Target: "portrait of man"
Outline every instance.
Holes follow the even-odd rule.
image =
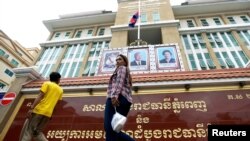
[[[141,59],[143,58],[142,57],[140,52],[135,52],[134,55],[134,60],[130,62],[131,67],[132,66],[145,65],[146,65],[146,61]]]
[[[147,70],[149,69],[148,58],[148,49],[144,48],[137,48],[133,49],[129,49],[128,51],[128,55],[130,68],[131,71],[136,71]]]
[[[170,50],[164,50],[162,53],[162,55],[165,57],[159,61],[161,62],[159,63],[175,63],[176,61],[175,60],[172,56],[172,54]]]

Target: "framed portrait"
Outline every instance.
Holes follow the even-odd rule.
[[[100,61],[99,68],[99,73],[111,73],[115,70],[116,66],[116,58],[120,53],[121,55],[121,50],[104,50],[102,54],[101,63]]]
[[[156,52],[156,56],[157,66],[158,69],[178,69],[180,68],[178,55],[177,54],[176,47],[174,46],[163,46],[161,47],[157,47],[155,48]]]
[[[128,52],[128,57],[130,69],[132,71],[145,71],[149,70],[148,48],[136,48],[134,49],[129,49]]]

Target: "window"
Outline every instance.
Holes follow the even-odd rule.
[[[80,38],[82,33],[82,31],[77,31],[76,36],[75,34],[75,38]]]
[[[195,26],[192,20],[187,20],[187,23],[188,27],[195,27]]]
[[[243,51],[239,51],[240,56],[244,62],[246,64],[249,60]]]
[[[12,64],[16,67],[17,67],[19,63],[15,60],[13,58],[11,61],[11,65]]]
[[[249,23],[250,22],[249,19],[245,16],[240,16],[240,17],[245,23]]]
[[[204,53],[208,66],[210,69],[215,69],[216,67],[209,54],[210,53]]]
[[[197,68],[194,58],[193,54],[190,54],[188,55],[189,59],[192,69],[193,70],[197,70]]]
[[[70,32],[66,32],[65,37],[65,38],[69,38]]]
[[[5,75],[6,74],[11,77],[12,77],[14,73],[8,69],[6,69],[5,71]]]
[[[0,82],[0,89],[4,89],[4,88],[6,85]]]
[[[182,38],[183,36],[184,44],[187,50],[191,49],[188,39],[187,35],[183,35]]]
[[[223,67],[223,69],[226,68],[226,65],[220,54],[217,52],[215,54],[222,69]]]
[[[59,37],[61,33],[57,32],[59,33],[56,33],[54,38],[59,38]]]
[[[146,23],[147,21],[147,17],[146,13],[142,13],[141,16],[141,23]]]
[[[232,24],[236,24],[236,23],[233,17],[227,17],[230,23]]]
[[[160,21],[160,16],[159,12],[153,12],[153,21]]]
[[[92,36],[93,30],[91,28],[90,30],[88,30],[87,34],[88,38],[90,36]]]
[[[216,25],[222,25],[220,19],[218,18],[213,18],[214,21]]]
[[[206,70],[207,67],[206,66],[205,60],[204,62],[202,55],[200,54],[202,53],[198,53],[197,55],[201,69],[204,70]]]
[[[225,58],[226,64],[227,64],[229,68],[234,68],[235,67],[233,62],[232,61],[229,57],[227,53],[226,52],[222,52],[223,57]]]
[[[244,43],[247,47],[249,44],[249,43],[245,37],[244,38],[244,33],[240,32],[242,31],[237,31],[238,35],[239,35],[242,42],[244,42]]]
[[[98,33],[99,36],[103,36],[104,34],[105,29],[103,28],[102,27],[99,31],[99,35]]]
[[[232,47],[229,41],[224,32],[219,33],[221,34],[223,39],[227,46],[228,47]]]
[[[227,32],[227,34],[232,42],[234,46],[239,46],[238,43],[234,37],[231,32]]]
[[[236,62],[239,67],[243,67],[243,65],[240,59],[236,53],[235,51],[231,51],[231,53]]]
[[[0,51],[0,56],[3,56],[5,53],[1,48]]]
[[[203,26],[209,26],[209,25],[206,19],[202,19],[200,20],[202,25]]]

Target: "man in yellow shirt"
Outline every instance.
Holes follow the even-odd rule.
[[[48,141],[42,132],[45,127],[50,119],[51,117],[58,100],[62,100],[63,89],[59,86],[61,75],[57,72],[52,72],[50,75],[50,81],[44,82],[41,87],[40,89],[40,93],[33,103],[30,110],[28,112],[28,116],[27,114],[28,119],[26,120],[23,128],[20,135],[20,141],[31,141],[33,137],[35,141]]]

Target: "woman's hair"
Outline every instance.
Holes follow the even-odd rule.
[[[127,68],[127,72],[129,79],[129,83],[131,87],[132,85],[132,78],[130,72],[129,67],[128,63],[129,65],[128,59],[125,55],[121,54],[117,55],[119,56],[124,60],[126,68]]]

